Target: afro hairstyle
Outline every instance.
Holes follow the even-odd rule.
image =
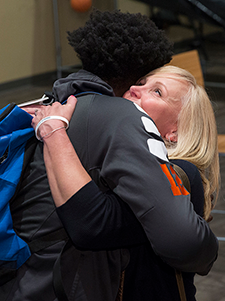
[[[139,13],[135,14],[127,13],[123,13],[118,10],[111,12],[106,11],[104,12],[94,9],[85,25],[72,32],[68,32],[68,39],[69,43],[74,49],[81,61],[83,69],[88,71],[98,76],[110,84],[113,88],[125,85],[125,86],[135,84],[138,79],[154,69],[162,66],[170,61],[173,54],[172,50],[173,48],[172,44],[166,37],[163,31],[158,29],[154,23],[146,16]]]

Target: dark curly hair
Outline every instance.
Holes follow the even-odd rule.
[[[171,60],[172,52],[172,45],[166,37],[163,31],[159,30],[153,22],[146,16],[139,14],[123,13],[118,10],[111,12],[104,12],[94,9],[85,25],[72,32],[68,32],[68,39],[69,43],[74,49],[81,61],[84,69],[98,76],[107,82],[116,90],[121,92],[125,91],[141,77],[154,69],[162,66]]]

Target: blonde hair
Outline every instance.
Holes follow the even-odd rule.
[[[199,169],[203,183],[205,200],[204,211],[204,218],[207,220],[212,209],[215,205],[218,197],[220,180],[218,145],[217,134],[217,128],[213,108],[205,89],[197,84],[195,78],[186,70],[173,66],[164,66],[149,73],[146,77],[157,74],[169,74],[173,78],[179,78],[187,82],[189,88],[188,92],[182,101],[182,107],[178,119],[178,131],[177,129],[178,140],[175,144],[169,141],[165,141],[168,151],[169,159],[181,159],[186,160],[194,164]]]

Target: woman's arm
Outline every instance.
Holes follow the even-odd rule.
[[[100,190],[93,180],[83,187],[67,201],[64,205],[60,206],[56,209],[59,216],[66,230],[77,249],[90,250],[103,250],[125,248],[148,242],[148,240],[141,225],[128,205],[110,190],[104,193],[100,191]]]
[[[92,180],[83,167],[76,153],[64,128],[65,124],[62,120],[52,119],[41,124],[38,130],[38,136],[44,138],[42,139],[44,146],[44,159],[45,163],[50,187],[55,203],[57,207],[63,204],[73,195],[85,185]],[[65,106],[57,102],[50,106],[42,106],[40,110],[36,110],[35,115],[32,121],[32,125],[35,129],[39,121],[45,117],[51,115],[59,115],[64,117],[69,120],[70,120],[74,111],[77,100],[74,96],[70,96]],[[58,129],[56,135],[55,132],[51,133],[54,129]],[[52,114],[49,114],[50,110]]]

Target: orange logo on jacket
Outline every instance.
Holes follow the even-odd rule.
[[[169,166],[169,169],[168,166],[165,164],[160,164],[162,170],[166,176],[170,183],[172,192],[173,192],[174,196],[184,195],[188,195],[189,193],[184,186],[181,180],[176,173],[172,166]]]

